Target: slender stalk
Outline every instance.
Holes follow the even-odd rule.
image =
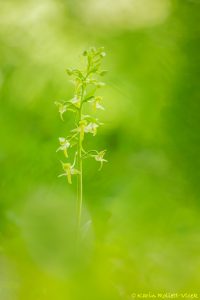
[[[77,235],[79,236],[81,220],[82,208],[83,189],[82,178],[82,144],[81,131],[79,135],[78,146],[77,162],[79,173],[77,179]],[[80,106],[79,115],[79,121],[81,121],[82,115],[82,109]]]
[[[77,162],[79,172],[77,182],[77,236],[79,240],[80,231],[81,219],[82,211],[83,193],[83,176],[82,157],[82,134],[80,130],[78,141],[78,145]],[[79,123],[82,119],[82,103],[84,96],[85,89],[85,85],[83,84],[82,88],[81,97],[81,102],[78,115],[78,121]]]

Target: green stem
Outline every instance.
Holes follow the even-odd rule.
[[[81,172],[78,175],[77,194],[77,233],[79,236],[81,220],[82,208],[83,189],[82,178],[82,145],[81,132],[79,135],[78,146],[77,163],[79,172]],[[81,120],[82,114],[82,110],[80,107],[79,114],[79,121]]]
[[[82,135],[81,131],[80,131],[78,139],[78,148],[77,161],[78,169],[80,173],[78,174],[77,187],[77,242],[79,243],[80,232],[81,218],[82,212],[83,192],[83,179],[82,154],[83,149],[82,144]],[[78,115],[78,125],[82,118],[82,108],[84,103],[83,98],[84,100],[84,94],[86,87],[86,83],[85,83],[82,84],[81,97],[81,102]],[[87,77],[89,76],[90,66],[90,62],[88,61],[87,73],[86,74],[84,78],[84,81],[86,82]]]
[[[82,135],[80,130],[78,141],[78,145],[77,162],[79,172],[78,176],[77,187],[77,236],[79,241],[80,231],[81,220],[82,210],[83,192],[83,182],[82,177],[83,179],[82,162]],[[78,116],[78,124],[82,119],[82,103],[84,95],[85,87],[83,84],[82,88],[81,99],[81,103]]]

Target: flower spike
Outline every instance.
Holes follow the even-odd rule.
[[[73,97],[69,100],[63,100],[54,102],[58,108],[61,120],[64,121],[63,115],[69,111],[74,114],[74,129],[70,130],[70,134],[59,137],[59,146],[56,152],[63,152],[64,156],[68,160],[65,162],[61,161],[63,172],[59,177],[65,176],[69,184],[72,184],[73,175],[77,175],[77,229],[80,230],[82,204],[82,200],[83,180],[82,182],[83,159],[91,157],[101,164],[100,165],[99,170],[101,170],[103,165],[107,161],[104,157],[106,150],[99,151],[95,150],[86,151],[84,145],[87,140],[88,134],[96,135],[103,123],[100,122],[96,116],[85,114],[86,108],[92,106],[95,115],[99,110],[104,110],[103,101],[102,97],[95,93],[106,84],[97,78],[106,74],[106,71],[101,69],[101,63],[106,54],[103,47],[98,48],[92,47],[82,53],[86,61],[86,65],[83,69],[69,68],[66,71],[70,77],[70,81],[73,83],[74,93]],[[77,149],[74,152],[73,146]]]

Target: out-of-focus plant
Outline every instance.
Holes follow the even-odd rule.
[[[82,160],[91,157],[100,163],[99,171],[102,169],[103,163],[108,161],[104,157],[106,150],[96,151],[98,150],[86,150],[83,146],[85,139],[85,135],[89,133],[95,136],[97,133],[99,127],[103,125],[96,117],[87,114],[83,114],[83,106],[90,105],[93,107],[94,113],[98,110],[104,110],[102,103],[102,97],[95,94],[99,89],[105,85],[104,82],[97,80],[98,76],[102,76],[106,74],[106,70],[100,70],[101,66],[102,60],[106,54],[103,47],[97,49],[93,47],[88,50],[83,52],[83,55],[86,59],[86,65],[84,69],[67,69],[67,73],[72,79],[74,86],[74,95],[72,99],[68,100],[56,101],[55,103],[58,108],[61,120],[64,121],[63,115],[68,111],[74,113],[75,128],[71,130],[69,134],[65,137],[59,137],[59,141],[60,145],[57,151],[62,151],[66,159],[67,157],[67,162],[60,161],[64,172],[58,177],[66,176],[68,183],[72,185],[72,176],[76,174],[78,178],[77,191],[77,230],[79,231],[81,219],[83,192],[83,184],[82,180],[83,176]],[[68,154],[72,147],[75,151],[72,151],[73,158],[73,162],[70,162]]]

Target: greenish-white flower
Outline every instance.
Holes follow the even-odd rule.
[[[105,86],[105,83],[103,82],[101,82],[97,80],[92,78],[88,78],[87,80],[86,78],[86,83],[89,84],[95,85],[97,89],[98,88]]]
[[[81,99],[77,96],[76,96],[69,101],[69,102],[73,104],[75,106],[79,108],[81,103]]]
[[[100,162],[100,166],[99,170],[101,170],[102,167],[104,162],[108,162],[106,161],[108,160],[104,159],[104,156],[106,152],[106,150],[102,150],[104,151],[96,152],[98,153],[90,156],[94,157],[96,161]]]
[[[92,103],[92,105],[94,109],[94,110],[101,109],[99,110],[104,110],[104,108],[101,103],[102,101],[102,97],[98,96],[95,97],[91,99],[93,100],[89,100],[88,102]]]
[[[86,124],[87,126],[87,121],[86,120],[83,120],[79,121],[79,126],[76,128],[70,131],[75,132],[80,132],[80,135],[82,141],[84,139],[84,135]]]
[[[65,156],[68,157],[67,149],[70,147],[70,142],[66,139],[63,137],[59,137],[60,146],[57,150],[56,152],[61,151],[63,151]]]
[[[83,119],[79,122],[79,126],[71,131],[74,132],[80,132],[81,138],[83,141],[84,137],[84,133],[92,133],[94,137],[95,136],[97,132],[97,128],[101,125],[103,125],[103,123],[99,123],[97,119],[91,117],[86,115],[85,117],[84,115],[84,119]]]
[[[58,106],[58,108],[60,115],[60,116],[63,121],[63,115],[67,110],[67,105],[63,103],[56,101],[55,102],[56,106]]]
[[[97,128],[100,126],[98,124],[94,122],[90,122],[86,127],[85,125],[84,132],[87,133],[92,133],[93,135],[94,136],[95,136],[97,132]]]
[[[72,165],[69,163],[65,163],[61,162],[64,172],[64,173],[59,175],[58,177],[66,176],[67,178],[68,183],[71,184],[72,184],[72,175],[75,175],[80,174],[80,171],[74,168],[74,164]]]

